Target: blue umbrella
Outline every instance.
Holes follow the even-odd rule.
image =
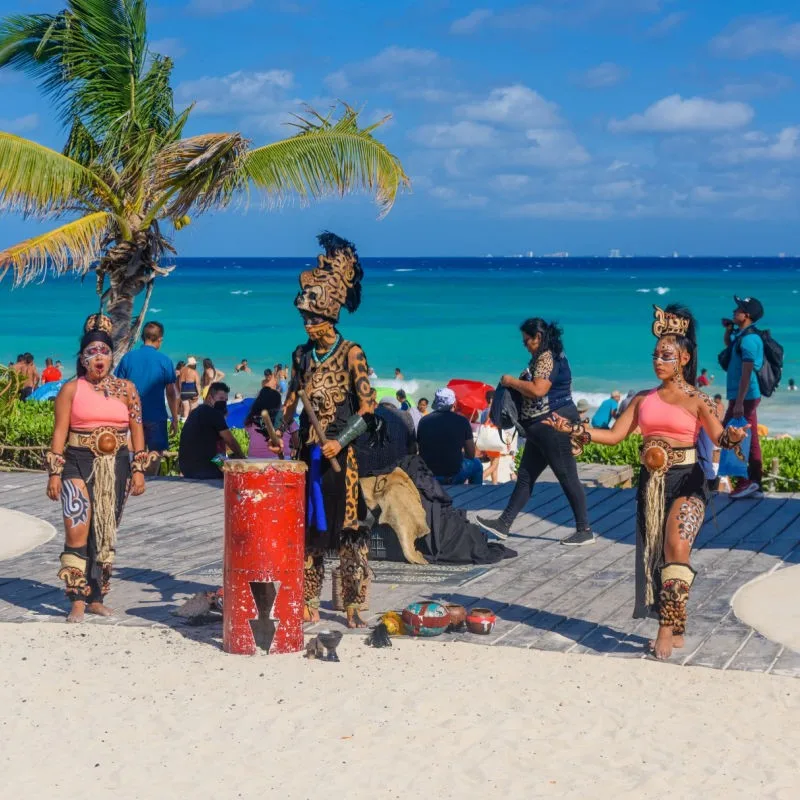
[[[32,400],[41,401],[50,400],[54,399],[66,381],[64,380],[46,383],[34,390],[28,399]]]
[[[229,428],[244,428],[246,418],[256,398],[246,398],[243,400],[235,403],[229,404],[226,419]]]

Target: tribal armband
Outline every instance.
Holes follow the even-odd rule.
[[[158,458],[158,454],[154,452],[150,452],[146,450],[141,450],[134,453],[132,462],[131,463],[131,473],[144,473],[148,466]]]
[[[582,454],[585,446],[592,441],[591,433],[587,431],[585,425],[581,423],[576,423],[571,426],[570,439],[571,437],[573,455],[577,456]]]
[[[341,433],[337,438],[339,445],[344,448],[360,436],[360,435],[368,430],[368,426],[366,420],[360,415],[357,414],[350,417]]]
[[[45,454],[45,463],[49,476],[61,476],[63,472],[65,464],[64,454],[56,453],[50,450]]]
[[[736,456],[743,461],[745,460],[741,447],[741,442],[733,442],[730,437],[730,428],[725,428],[719,438],[718,444],[723,449],[733,450]]]

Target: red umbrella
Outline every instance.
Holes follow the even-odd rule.
[[[476,413],[487,409],[486,392],[495,388],[480,381],[453,379],[447,385],[456,395],[456,403],[455,410],[459,413],[471,420],[478,415]]]

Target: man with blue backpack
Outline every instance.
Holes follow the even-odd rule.
[[[761,485],[763,472],[761,448],[758,433],[758,422],[757,411],[762,397],[770,397],[780,382],[783,359],[783,349],[771,336],[768,330],[760,330],[754,326],[764,315],[763,305],[755,298],[734,296],[736,306],[732,319],[723,318],[725,349],[719,355],[719,364],[727,373],[726,389],[729,403],[723,424],[727,425],[732,419],[745,418],[750,428],[752,438],[750,446],[747,478],[740,479],[730,496],[732,500],[748,497],[757,498],[763,496]]]

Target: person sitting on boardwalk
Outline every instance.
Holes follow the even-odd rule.
[[[589,441],[604,445],[616,445],[639,427],[643,437],[637,506],[635,618],[654,617],[659,619],[658,637],[650,645],[652,655],[661,660],[669,658],[673,649],[683,647],[687,616],[686,605],[696,573],[689,564],[692,546],[704,521],[707,498],[706,477],[697,455],[697,442],[702,430],[720,447],[734,449],[746,437],[746,429],[724,428],[717,417],[714,402],[695,387],[697,360],[695,322],[689,311],[677,304],[663,310],[655,306],[655,320],[652,330],[657,339],[653,360],[654,373],[661,382],[657,388],[638,393],[611,430],[587,429],[554,413],[546,424],[571,436],[574,448],[580,451]]]
[[[456,401],[456,396],[452,389],[445,387],[436,391],[433,403],[433,412],[419,420],[417,431],[420,455],[441,484],[456,485],[467,483],[481,485],[483,481],[483,467],[477,456],[471,426],[467,418],[453,411]]]
[[[66,621],[81,622],[86,612],[108,617],[112,612],[102,602],[108,592],[115,551],[117,527],[128,492],[136,496],[145,491],[144,471],[150,459],[145,450],[140,401],[135,386],[129,381],[111,376],[113,355],[112,324],[108,317],[93,315],[86,322],[77,365],[77,378],[62,387],[55,401],[55,425],[50,449],[45,457],[49,474],[47,496],[54,501],[61,499],[65,532],[65,546],[60,558],[59,579],[65,581],[67,598],[73,603]],[[129,431],[135,453],[131,462],[127,443]]]

